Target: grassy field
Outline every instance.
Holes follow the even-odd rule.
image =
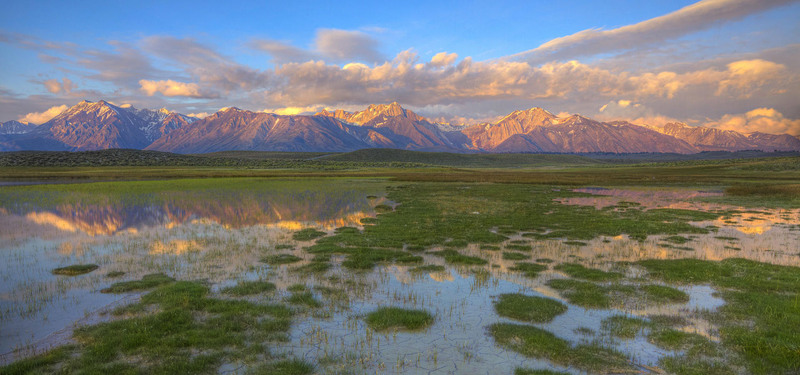
[[[735,257],[719,260],[703,259],[704,241],[734,243],[744,239],[718,233],[719,225],[736,217],[755,221],[773,211],[800,208],[800,156],[738,159],[686,160],[630,164],[570,155],[473,155],[376,150],[339,154],[307,153],[222,153],[200,156],[148,154],[144,164],[129,164],[136,154],[125,151],[92,154],[42,154],[2,154],[2,178],[8,180],[131,179],[84,184],[0,186],[1,207],[86,205],[116,202],[192,208],[181,200],[238,201],[244,192],[259,190],[282,193],[285,201],[305,185],[337,181],[336,189],[369,181],[384,187],[385,197],[359,190],[359,198],[370,203],[375,215],[361,219],[363,227],[297,228],[268,247],[248,238],[242,246],[204,237],[202,242],[257,252],[247,272],[268,264],[268,271],[251,280],[238,279],[215,291],[207,280],[181,279],[172,274],[157,273],[106,283],[103,293],[142,293],[142,299],[114,310],[110,321],[81,328],[74,333],[74,343],[0,368],[0,373],[103,372],[132,373],[213,373],[232,362],[255,373],[305,373],[367,361],[350,353],[318,358],[314,363],[281,353],[293,328],[306,319],[335,320],[334,312],[348,311],[350,300],[368,301],[374,293],[384,299],[335,324],[364,336],[353,347],[365,349],[382,333],[384,347],[405,336],[433,339],[460,318],[457,305],[438,307],[447,292],[423,299],[412,281],[429,277],[442,285],[453,275],[471,285],[463,287],[472,299],[491,282],[516,283],[515,287],[485,297],[479,304],[500,318],[480,320],[494,346],[556,366],[592,373],[636,373],[641,370],[622,349],[638,340],[668,352],[656,362],[660,370],[676,374],[795,373],[800,371],[800,268]],[[588,186],[660,190],[673,188],[720,191],[719,196],[694,198],[692,202],[732,205],[738,209],[647,208],[636,202],[621,201],[605,207],[561,204],[562,199],[595,197],[571,188]],[[607,312],[596,328],[576,327],[587,339],[568,341],[547,324],[575,310]],[[73,279],[109,275],[108,258],[49,269],[47,275]],[[712,311],[687,308],[697,287],[711,287],[724,304]],[[382,292],[391,275],[406,269],[410,276],[402,283],[407,293]],[[320,325],[304,326],[313,345],[339,339],[324,333]],[[457,351],[466,369],[473,354],[466,342]],[[585,252],[603,246],[634,256],[615,259],[612,252]],[[559,371],[519,367],[515,373],[555,373]],[[706,322],[715,328],[703,336],[693,320]],[[641,255],[648,246],[655,246],[663,257]],[[401,372],[408,364],[399,358],[395,370]],[[180,191],[197,193],[187,198],[175,198]],[[681,306],[679,313],[668,313],[670,306]],[[425,353],[435,365],[438,354]],[[712,222],[716,225],[697,226],[693,222]],[[189,259],[202,262],[203,256],[189,255]],[[137,241],[130,248],[147,246]]]

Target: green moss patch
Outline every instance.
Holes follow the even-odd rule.
[[[50,273],[57,275],[61,275],[74,276],[89,273],[99,268],[99,266],[95,264],[78,264],[54,269]]]
[[[295,263],[303,259],[302,258],[295,256],[291,254],[277,254],[275,255],[270,255],[265,257],[261,259],[261,262],[266,263],[270,265],[278,265]]]
[[[563,272],[571,277],[585,280],[596,281],[611,281],[620,279],[624,277],[621,273],[615,272],[607,272],[595,269],[588,268],[582,265],[575,263],[562,263],[554,267],[554,269]]]
[[[390,329],[418,330],[426,327],[433,323],[434,318],[431,314],[424,310],[407,309],[395,307],[382,307],[368,314],[365,319],[366,323],[373,329],[380,331],[384,331]]]
[[[137,280],[114,283],[108,288],[102,289],[101,292],[106,293],[121,293],[133,291],[137,291],[150,289],[176,281],[172,278],[163,274],[149,274],[144,276],[143,276],[141,280]]]
[[[536,278],[539,273],[547,269],[548,267],[540,264],[523,262],[518,262],[512,267],[508,270],[520,272],[526,277],[532,278]]]
[[[570,366],[585,371],[593,372],[602,371],[611,373],[620,372],[629,372],[633,370],[629,364],[625,355],[613,349],[604,347],[597,344],[584,344],[573,346],[567,341],[556,336],[550,332],[533,326],[505,323],[497,323],[489,326],[489,331],[499,345],[529,357],[543,358],[561,366]]]
[[[237,296],[242,296],[258,294],[275,291],[276,287],[273,283],[266,281],[262,281],[240,281],[237,285],[225,288],[221,290],[221,293]]]
[[[294,233],[292,238],[297,241],[309,241],[326,235],[326,233],[318,230],[314,228],[306,228],[301,230]]]
[[[567,311],[567,306],[560,302],[553,299],[534,296],[527,296],[520,294],[501,294],[494,305],[495,309],[499,315],[521,321],[533,323],[547,323],[557,316]]]

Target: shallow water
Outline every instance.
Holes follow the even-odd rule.
[[[699,311],[712,311],[723,304],[709,285],[679,287],[691,297],[688,303],[653,306],[622,305],[612,309],[588,309],[569,304],[545,284],[549,279],[567,277],[550,269],[532,280],[509,270],[516,262],[502,259],[500,251],[481,250],[474,244],[461,252],[479,256],[489,261],[486,266],[448,267],[441,258],[424,255],[426,264],[446,265],[445,271],[426,274],[412,274],[406,266],[391,265],[377,266],[372,272],[353,272],[341,267],[341,257],[334,257],[334,267],[323,276],[305,275],[290,271],[313,257],[301,248],[311,243],[292,241],[292,232],[310,226],[330,232],[339,226],[360,226],[363,218],[375,216],[373,206],[392,203],[385,199],[386,181],[336,179],[295,181],[265,179],[256,190],[169,191],[138,199],[56,199],[4,201],[0,217],[0,353],[19,352],[5,356],[5,360],[65,343],[74,324],[89,324],[108,318],[101,312],[136,299],[138,294],[111,295],[98,292],[115,281],[138,279],[145,274],[162,272],[181,280],[205,280],[213,285],[212,291],[245,279],[266,279],[278,285],[278,292],[266,298],[281,303],[290,285],[306,284],[327,307],[303,313],[293,321],[290,343],[269,349],[320,363],[319,371],[333,373],[344,368],[366,373],[389,372],[416,374],[439,373],[511,373],[516,366],[575,372],[498,347],[486,331],[493,322],[515,322],[497,315],[492,304],[499,294],[514,293],[554,298],[568,304],[568,311],[547,324],[534,324],[574,343],[597,341],[625,353],[634,363],[654,367],[661,357],[675,353],[653,346],[642,333],[632,340],[613,338],[601,330],[601,320],[613,315],[645,316],[657,314],[677,315],[692,322],[681,329],[718,340],[714,325],[700,317]],[[518,235],[505,242],[525,240],[533,244],[532,259],[545,258],[607,269],[616,261],[690,257],[716,260],[731,257],[742,257],[777,264],[800,265],[796,244],[800,242],[800,210],[746,210],[734,207],[709,206],[691,199],[719,193],[682,190],[668,191],[584,190],[598,196],[563,199],[563,203],[602,207],[624,201],[639,203],[646,208],[673,207],[714,211],[735,211],[712,221],[693,223],[698,226],[719,228],[706,235],[692,235],[685,251],[664,247],[663,236],[653,236],[640,243],[624,236],[595,238],[584,245],[568,245],[559,240],[531,240]],[[375,332],[365,325],[362,316],[382,305],[425,309],[435,315],[435,324],[420,332]],[[101,266],[92,273],[72,277],[51,275],[52,268],[90,262]],[[271,267],[257,261],[269,253],[291,253],[305,259],[298,264]],[[345,296],[326,298],[321,287],[345,289]],[[237,373],[244,367],[233,362],[222,367],[221,372]],[[114,270],[127,274],[117,279],[105,276]],[[293,245],[292,249],[275,251],[277,245]]]

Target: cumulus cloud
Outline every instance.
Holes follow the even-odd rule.
[[[62,83],[55,79],[46,80],[42,82],[45,87],[50,93],[57,94],[63,92],[69,94],[75,86],[74,85],[71,80],[66,77],[62,79]]]
[[[229,93],[235,90],[253,90],[266,87],[269,82],[269,73],[240,64],[222,55],[212,48],[189,38],[178,38],[167,36],[146,37],[142,44],[146,50],[160,57],[182,65],[187,73],[191,76],[193,81],[197,82],[211,91]]]
[[[723,116],[719,119],[706,122],[703,126],[727,130],[733,130],[744,133],[761,132],[775,134],[788,134],[796,136],[800,136],[800,119],[794,119],[786,118],[783,114],[772,108],[757,108],[742,114],[728,114]]]
[[[451,65],[455,62],[458,57],[459,56],[455,53],[440,52],[440,53],[435,54],[432,58],[430,62],[431,66],[438,67],[442,67],[446,66]]]
[[[18,121],[25,123],[40,124],[46,122],[63,112],[70,107],[66,105],[61,105],[59,106],[54,106],[42,112],[35,112],[29,113],[19,118]]]
[[[197,119],[202,119],[209,116],[210,114],[207,112],[200,112],[198,113],[190,113],[186,114],[187,116],[192,117],[199,118]]]
[[[153,81],[145,80],[140,80],[141,91],[147,95],[152,96],[159,93],[165,96],[172,97],[178,96],[199,98],[205,96],[201,93],[198,85],[194,83],[187,83],[170,80]]]
[[[514,59],[536,62],[567,59],[631,49],[676,38],[714,26],[743,18],[749,15],[759,13],[772,8],[790,3],[794,0],[703,0],[668,14],[611,30],[589,29],[551,40],[534,49],[511,56]]]

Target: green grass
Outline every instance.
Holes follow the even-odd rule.
[[[520,294],[502,294],[498,298],[494,305],[496,311],[499,315],[521,321],[533,323],[547,323],[557,316],[567,311],[567,306],[560,302],[553,299],[533,296],[527,296]]]
[[[314,366],[306,361],[298,359],[286,359],[262,365],[248,372],[248,374],[259,375],[308,375],[314,373]]]
[[[554,371],[550,370],[538,369],[516,368],[513,375],[569,375],[569,373],[563,372]]]
[[[326,235],[326,233],[318,230],[314,228],[306,228],[301,230],[294,233],[292,237],[294,240],[301,241],[309,241]]]
[[[74,276],[89,273],[99,268],[99,266],[95,264],[79,264],[53,269],[50,273],[57,275],[61,275]]]
[[[106,274],[106,277],[113,278],[124,276],[127,273],[120,271],[113,271]]]
[[[322,306],[322,303],[310,292],[295,292],[285,300],[292,304],[305,306],[313,308],[318,308]]]
[[[627,372],[632,370],[625,355],[614,350],[597,344],[582,344],[573,346],[567,341],[556,336],[550,332],[533,326],[505,323],[495,323],[488,328],[497,344],[501,346],[533,358],[543,358],[559,365],[573,367],[580,370],[591,372],[597,372],[601,371],[610,373],[619,372]]]
[[[443,251],[430,252],[431,255],[439,256],[444,258],[445,262],[450,264],[463,265],[483,265],[488,263],[485,259],[477,257],[464,255],[455,250],[441,250]]]
[[[595,269],[588,268],[582,265],[575,263],[562,263],[554,267],[554,269],[563,272],[571,277],[591,281],[612,281],[621,279],[624,275],[617,272],[607,272]]]
[[[390,329],[419,330],[427,327],[433,323],[434,318],[431,314],[424,310],[407,309],[396,307],[383,307],[367,314],[365,318],[366,323],[373,329],[377,331],[385,331]]]
[[[302,258],[289,254],[277,254],[275,255],[270,255],[262,258],[261,261],[262,262],[273,266],[278,265],[295,263],[303,259]]]
[[[671,283],[710,284],[721,291],[720,295],[727,302],[712,315],[718,323],[723,346],[739,354],[745,360],[748,371],[757,374],[782,373],[800,371],[800,357],[796,354],[800,346],[800,309],[797,304],[800,299],[800,268],[774,265],[741,259],[732,258],[717,262],[711,261],[685,259],[675,260],[644,260],[636,263],[648,270],[651,277]]]
[[[548,281],[547,285],[556,290],[571,303],[583,307],[593,309],[604,309],[612,307],[622,307],[634,303],[651,306],[672,303],[686,303],[689,299],[687,294],[677,289],[665,286],[648,284],[642,285],[615,284],[601,285],[592,282],[570,279],[553,279]]]
[[[512,267],[508,269],[512,271],[522,272],[523,275],[530,278],[536,278],[539,273],[547,269],[548,267],[540,264],[524,262],[518,262]]]
[[[502,255],[502,259],[507,260],[526,260],[531,258],[531,256],[527,254],[516,252],[503,252]]]
[[[602,329],[608,332],[612,335],[620,338],[631,339],[644,330],[649,324],[649,322],[640,318],[631,317],[619,315],[615,315],[604,319],[601,323]]]
[[[221,290],[221,293],[237,296],[243,296],[266,293],[274,291],[276,287],[272,282],[258,280],[260,281],[241,281],[237,283],[237,285],[225,288]]]
[[[605,309],[611,307],[611,300],[608,294],[608,290],[594,283],[569,279],[552,279],[547,282],[547,285],[560,292],[563,297],[567,299],[570,303],[587,308]]]
[[[236,300],[222,300],[208,297],[209,287],[196,282],[178,281],[163,285],[143,296],[139,302],[126,307],[129,312],[137,312],[131,317],[79,328],[74,332],[75,346],[57,350],[34,357],[14,365],[13,372],[7,368],[1,369],[3,373],[51,371],[57,368],[58,373],[206,373],[216,371],[223,362],[244,358],[256,343],[285,340],[290,324],[291,311],[284,306],[260,304]]]
[[[137,280],[114,283],[108,288],[101,290],[104,293],[121,293],[133,291],[137,291],[151,289],[164,284],[170,283],[176,280],[163,274],[150,274],[142,277],[142,280]]]

